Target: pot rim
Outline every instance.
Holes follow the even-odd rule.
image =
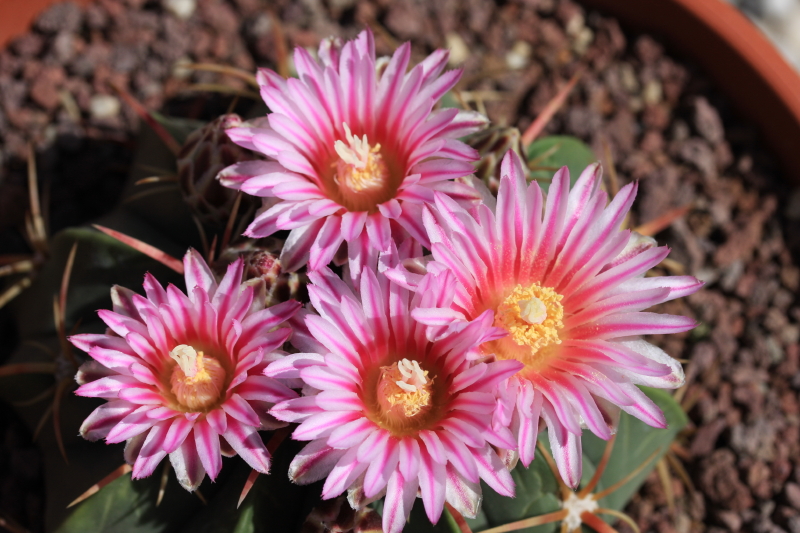
[[[12,39],[29,31],[32,24],[36,17],[51,5],[65,1],[66,0],[0,0],[0,48],[7,46]],[[68,0],[80,6],[86,6],[91,0]]]

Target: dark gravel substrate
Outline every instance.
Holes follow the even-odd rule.
[[[695,316],[704,325],[687,335],[658,340],[670,354],[687,360],[687,388],[679,393],[692,421],[675,448],[691,477],[691,487],[672,474],[675,509],[669,510],[663,485],[654,473],[627,510],[645,531],[743,531],[800,533],[800,308],[797,296],[800,283],[800,190],[788,187],[756,133],[740,121],[701,71],[669,55],[654,38],[625,33],[614,20],[586,10],[568,0],[441,0],[434,2],[405,0],[199,1],[197,11],[185,21],[163,10],[161,1],[100,0],[84,11],[65,3],[40,16],[33,32],[14,41],[0,56],[0,252],[23,250],[20,228],[26,199],[24,154],[28,140],[37,146],[41,184],[50,190],[50,222],[54,229],[85,222],[103,213],[118,197],[130,163],[137,122],[135,114],[115,97],[109,79],[126,88],[149,108],[179,111],[199,118],[223,112],[229,100],[219,97],[187,98],[181,91],[192,83],[222,83],[243,88],[239,81],[209,73],[188,74],[175,67],[190,61],[225,63],[251,71],[257,66],[276,67],[283,33],[290,46],[311,46],[330,33],[350,38],[367,23],[375,29],[379,53],[390,53],[398,41],[411,40],[418,59],[437,47],[451,47],[454,61],[465,69],[460,88],[482,98],[494,123],[525,128],[581,65],[588,67],[566,105],[547,126],[547,133],[567,133],[586,140],[607,166],[613,161],[621,184],[638,178],[642,183],[632,225],[651,221],[675,208],[691,204],[689,214],[655,237],[673,248],[668,271],[690,273],[709,282],[705,290],[667,306],[670,312]],[[1,512],[36,530],[35,503],[4,505]],[[11,479],[1,467],[3,487]]]

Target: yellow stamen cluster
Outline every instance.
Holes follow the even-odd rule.
[[[553,344],[560,344],[559,331],[563,326],[562,320],[564,312],[563,307],[560,302],[563,297],[551,288],[541,286],[538,282],[526,287],[519,285],[511,292],[497,308],[495,318],[495,325],[508,331],[512,340],[519,346],[528,346],[534,354],[546,346]]]
[[[417,361],[410,361],[406,358],[389,366],[381,367],[378,385],[378,400],[382,407],[389,413],[402,413],[406,418],[411,418],[428,409],[430,404],[433,379],[428,379],[428,372],[422,370]]]
[[[337,140],[333,146],[340,159],[335,163],[337,170],[336,180],[339,185],[357,193],[384,188],[389,178],[389,169],[380,153],[381,145],[370,146],[366,133],[361,138],[353,135],[347,124],[343,123],[347,141]]]
[[[193,411],[206,409],[216,403],[221,396],[225,378],[225,371],[217,360],[204,354],[187,345],[178,345],[170,351],[170,357],[178,363],[173,368],[170,380],[171,389],[177,400],[182,407]]]

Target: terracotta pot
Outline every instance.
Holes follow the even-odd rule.
[[[669,46],[700,64],[717,83],[722,91],[742,114],[758,126],[769,148],[778,158],[789,180],[800,183],[800,75],[781,55],[761,31],[735,8],[722,0],[578,0],[586,6],[593,7],[619,19],[622,23],[662,38]]]
[[[28,31],[30,25],[37,15],[51,5],[64,0],[0,0],[0,47],[3,47],[13,38]],[[82,5],[86,4],[91,0],[71,0],[75,3]]]

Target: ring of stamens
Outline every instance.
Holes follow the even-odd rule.
[[[365,132],[361,137],[353,134],[348,124],[342,123],[346,139],[336,140],[333,147],[338,158],[330,164],[333,169],[331,197],[350,211],[376,211],[377,205],[391,198],[396,191],[397,185],[392,178],[390,166],[380,143],[371,144]]]
[[[177,363],[173,368],[170,378],[171,390],[183,410],[194,411],[202,411],[216,404],[222,395],[226,374],[221,364],[214,358],[208,356],[188,345],[183,344],[177,346],[171,350],[169,355]]]
[[[559,334],[563,326],[564,309],[560,302],[564,298],[550,287],[542,287],[538,282],[528,286],[517,285],[496,308],[494,325],[506,330],[510,336],[500,340],[493,346],[498,357],[504,359],[514,358],[528,366],[534,366],[541,360],[541,356],[548,347],[562,343]]]
[[[404,358],[389,365],[375,368],[370,381],[372,385],[365,398],[370,418],[377,424],[397,436],[413,432],[427,426],[429,422],[438,416],[435,407],[434,377],[429,376],[429,372],[423,369],[417,361]]]
[[[418,362],[403,359],[389,366],[382,367],[378,384],[378,400],[385,413],[391,413],[396,416],[401,414],[407,418],[411,418],[427,410],[430,406],[432,379],[427,378],[428,372],[422,370]]]
[[[352,134],[348,125],[343,122],[347,144],[340,140],[335,141],[334,148],[340,159],[337,162],[337,183],[355,192],[360,192],[383,187],[388,179],[388,169],[381,154],[381,145],[378,143],[373,146],[370,145],[366,133],[360,138]]]

